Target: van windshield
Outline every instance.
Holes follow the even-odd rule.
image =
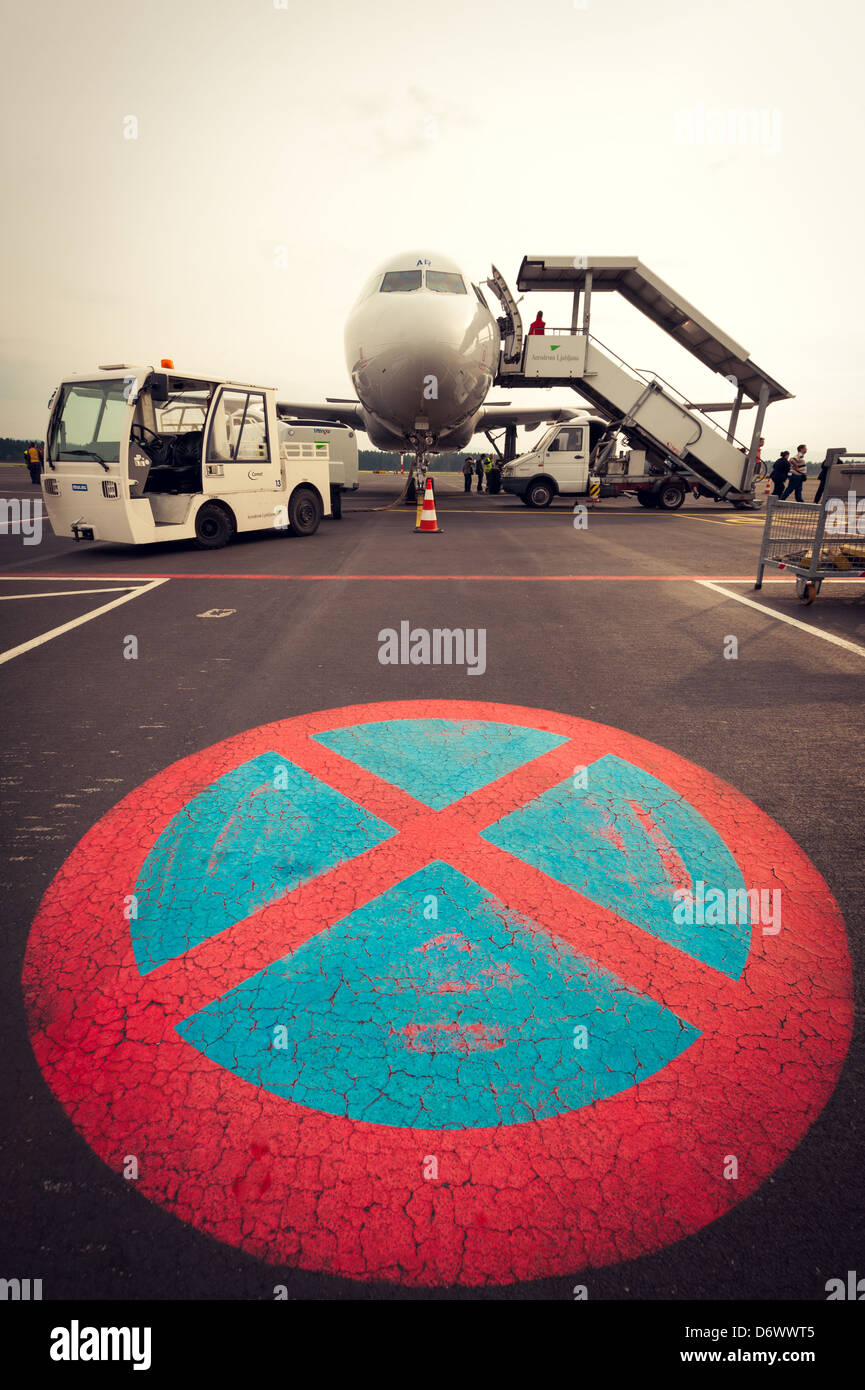
[[[557,424],[545,430],[540,439],[533,447],[532,452],[536,452],[540,453],[546,451],[555,437],[558,429]]]
[[[118,462],[130,387],[130,378],[89,382],[65,383],[61,389],[61,397],[53,417],[48,444],[49,459],[53,461],[79,457],[81,451],[97,455],[103,462]]]

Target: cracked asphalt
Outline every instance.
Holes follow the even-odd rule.
[[[825,1282],[861,1265],[861,1032],[848,1047],[850,974],[833,897],[845,922],[854,986],[862,979],[862,654],[822,640],[825,632],[865,650],[865,585],[828,585],[812,608],[797,604],[791,580],[752,594],[760,519],[697,503],[669,516],[614,502],[576,530],[566,506],[535,515],[506,498],[463,497],[459,478],[439,483],[440,538],[414,536],[410,509],[375,510],[394,496],[393,478],[373,478],[315,538],[253,537],[209,555],[173,544],[139,551],[1,536],[4,653],[88,614],[128,583],[134,598],[14,656],[2,666],[6,703],[3,981],[8,1040],[2,1056],[5,1268],[44,1281],[45,1298],[271,1298],[278,1283],[293,1297],[569,1298],[577,1281],[596,1299],[823,1299]],[[461,766],[444,745],[403,748],[401,765],[369,765],[369,749],[329,748],[326,717],[314,740],[307,717],[347,706],[370,718],[477,721],[536,731],[561,741],[471,785],[490,744],[487,732]],[[735,930],[671,938],[658,913],[657,884],[686,885],[726,847],[745,887],[781,887],[784,919],[777,937],[757,931],[743,975]],[[486,668],[381,664],[379,632],[411,627],[486,630]],[[581,1060],[578,1095],[562,1082],[575,1017],[604,1026],[603,1048]],[[272,753],[304,774],[289,791],[267,770],[219,798],[207,789]],[[605,758],[637,767],[666,790],[652,801],[650,784],[596,781]],[[21,469],[0,471],[4,495],[35,496]],[[576,762],[588,765],[593,802],[570,788]],[[337,825],[322,785],[357,808]],[[740,1155],[739,1177],[720,1180],[718,1156]],[[423,803],[431,786],[446,785],[454,806]],[[300,1118],[290,1133],[278,1127],[289,1096]],[[127,1154],[140,1156],[140,1177],[123,1178]],[[137,919],[118,910],[129,894],[140,897]]]

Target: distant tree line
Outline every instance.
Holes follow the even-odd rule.
[[[375,450],[359,450],[359,466],[361,470],[400,470],[400,453]],[[437,472],[453,471],[458,473],[462,470],[466,457],[476,458],[490,451],[486,449],[453,453],[443,453],[434,456],[433,470]],[[410,467],[412,455],[407,453],[404,457],[406,471]]]
[[[16,439],[8,437],[0,437],[0,462],[24,462],[24,455],[25,451],[32,441],[31,439]],[[37,444],[43,442],[36,439]]]

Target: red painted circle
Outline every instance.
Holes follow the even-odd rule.
[[[751,1193],[792,1152],[833,1091],[850,1040],[852,981],[843,923],[825,882],[789,835],[730,786],[667,750],[612,728],[560,714],[507,705],[451,701],[399,701],[335,709],[261,726],[176,763],[130,794],[88,832],[64,864],[43,898],[28,944],[23,980],[35,1055],[52,1089],[91,1148],[117,1173],[132,1154],[139,1162],[138,1190],[189,1224],[269,1262],[417,1285],[505,1283],[614,1262],[662,1247],[708,1224]],[[465,1130],[404,1130],[311,1111],[234,1076],[177,1036],[175,1024],[434,859],[443,859],[583,954],[701,1030],[687,1051],[631,1089],[564,1115],[509,1127]],[[783,889],[783,929],[775,936],[753,927],[751,954],[739,981],[731,980],[566,888],[523,867],[477,835],[495,820],[606,753],[614,753],[671,786],[718,831],[749,884]],[[400,834],[351,861],[351,874],[332,870],[142,978],[122,910],[146,857],[166,825],[199,791],[241,763],[272,750],[293,761],[398,829]],[[310,735],[349,725],[403,717],[505,722],[565,736],[569,742],[441,811],[432,810],[315,742]],[[730,1154],[738,1160],[738,1178],[723,1176]],[[424,1177],[430,1155],[437,1160],[437,1179]]]

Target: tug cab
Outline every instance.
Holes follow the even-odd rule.
[[[275,528],[300,535],[314,534],[322,517],[331,515],[330,446],[326,440],[307,449],[287,448],[280,436],[274,389],[175,371],[165,360],[159,369],[113,364],[88,375],[69,377],[60,384],[50,401],[42,495],[54,533],[82,539],[137,544],[188,538],[207,550],[224,546],[239,532]]]

